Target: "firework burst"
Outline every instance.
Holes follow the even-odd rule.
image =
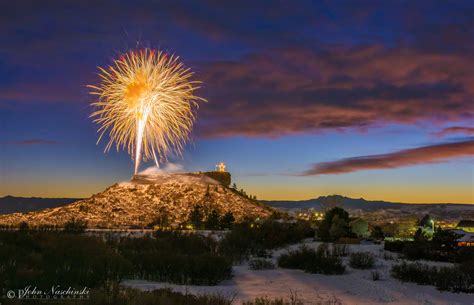
[[[162,52],[150,49],[143,49],[126,53],[114,61],[112,65],[105,69],[99,67],[101,81],[98,86],[87,86],[92,89],[91,94],[98,96],[98,100],[92,104],[98,109],[90,115],[99,126],[97,144],[107,132],[110,138],[105,148],[105,152],[115,145],[117,150],[124,148],[135,160],[135,175],[142,160],[154,159],[157,166],[171,154],[181,155],[183,147],[188,140],[195,118],[194,113],[199,101],[206,101],[194,95],[194,91],[198,88],[199,82],[191,80],[192,72],[181,63],[178,57],[168,55]]]

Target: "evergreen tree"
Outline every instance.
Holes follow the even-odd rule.
[[[215,209],[213,210],[212,210],[210,214],[209,214],[205,223],[205,228],[211,230],[218,230],[220,221],[219,220],[219,214]]]
[[[340,237],[349,236],[351,233],[349,226],[349,214],[343,209],[338,207],[334,207],[326,212],[324,218],[319,226],[318,231],[318,237],[323,240],[333,240]]]
[[[229,212],[226,212],[220,220],[220,227],[223,229],[230,229],[232,228],[235,221],[235,219],[232,212],[228,211]]]
[[[376,225],[371,233],[371,237],[375,239],[382,239],[382,241],[385,237],[385,235],[381,227]]]
[[[29,226],[27,222],[24,221],[20,223],[19,226],[19,230],[24,231],[25,231],[29,230]]]
[[[346,237],[350,235],[350,228],[347,220],[343,218],[342,218],[337,214],[335,215],[334,215],[332,220],[331,225],[329,232],[330,237],[332,240],[336,240],[342,237]]]
[[[421,227],[431,229],[433,228],[433,219],[429,216],[431,215],[427,214],[420,220],[418,225]]]
[[[443,230],[439,227],[438,227],[435,232],[432,240],[433,244],[437,246],[438,248],[442,248],[445,250],[451,250],[457,247],[457,241],[462,235],[447,230]]]
[[[79,219],[72,218],[72,219],[64,224],[64,231],[70,233],[83,233],[87,227],[87,222]]]
[[[193,226],[195,229],[199,229],[202,227],[203,217],[201,210],[201,208],[199,205],[195,205],[189,216],[189,221]]]

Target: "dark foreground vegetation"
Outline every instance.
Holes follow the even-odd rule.
[[[467,263],[460,266],[450,267],[439,267],[418,263],[410,263],[402,262],[404,263],[392,267],[391,273],[393,277],[405,282],[413,282],[422,285],[433,285],[438,289],[444,291],[474,293],[474,265],[471,263]]]
[[[423,259],[428,260],[457,263],[462,263],[470,261],[474,259],[474,247],[466,247],[458,246],[457,240],[460,236],[448,230],[437,229],[434,234],[431,240],[423,238],[418,238],[413,241],[386,241],[383,248],[388,251],[400,253],[406,258],[410,260],[418,260]]]
[[[290,251],[281,255],[278,259],[278,265],[283,268],[295,269],[299,269],[309,273],[332,274],[343,274],[345,271],[345,267],[342,263],[341,258],[336,251],[335,251],[326,244],[321,244],[317,250],[312,249],[305,246],[302,246],[296,250]]]
[[[32,305],[37,304],[74,305],[197,305],[232,305],[232,298],[218,295],[205,295],[197,296],[189,294],[184,294],[172,291],[168,289],[162,289],[151,291],[141,291],[133,289],[124,289],[116,285],[107,290],[103,288],[92,290],[89,296],[83,299],[70,299],[41,300],[35,299],[24,300],[16,299],[8,300],[8,304],[16,305],[24,304],[28,304]]]
[[[248,258],[252,255],[260,257],[267,257],[267,250],[273,249],[291,244],[296,243],[306,238],[314,236],[314,232],[307,222],[287,223],[282,223],[271,220],[256,224],[243,223],[234,226],[233,230],[226,235],[219,245],[221,252],[227,256],[232,258],[236,261],[240,261]]]
[[[374,266],[375,262],[375,258],[373,254],[366,252],[358,252],[354,253],[351,253],[349,257],[349,263],[352,268],[357,269],[370,269]]]
[[[10,300],[6,304],[18,305],[23,304],[33,305],[40,304],[71,305],[240,305],[233,301],[234,296],[206,294],[200,295],[185,294],[173,291],[169,289],[161,289],[150,291],[141,291],[129,288],[125,289],[115,285],[109,289],[99,289],[92,291],[88,298],[82,299],[75,299],[37,300],[20,300],[16,299]],[[300,299],[296,293],[293,293],[285,300],[281,298],[275,299],[270,299],[265,297],[257,298],[252,301],[245,301],[242,305],[304,305],[303,301]],[[319,298],[312,303],[315,305],[342,305],[342,302],[335,296],[327,298]]]
[[[212,285],[231,276],[232,261],[216,252],[216,243],[209,239],[193,234],[185,234],[170,232],[158,232],[152,237],[146,237],[138,239],[126,238],[104,241],[100,238],[76,234],[43,232],[2,232],[0,238],[2,245],[0,249],[0,283],[5,287],[24,287],[33,283],[39,286],[49,287],[58,283],[68,286],[78,286],[98,287],[119,281],[125,278],[133,278],[165,281],[181,284]]]
[[[120,237],[116,235],[97,237],[82,234],[76,223],[67,230],[57,231],[30,230],[26,225],[21,231],[0,231],[0,295],[4,296],[8,290],[20,289],[33,284],[39,287],[47,288],[59,283],[64,287],[87,287],[101,291],[109,289],[124,279],[140,279],[192,285],[214,285],[232,276],[232,263],[253,255],[264,257],[268,250],[298,242],[313,233],[306,223],[287,224],[270,220],[259,223],[246,223],[238,224],[220,241],[191,232],[159,231],[141,238]]]

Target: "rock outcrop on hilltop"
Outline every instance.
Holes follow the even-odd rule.
[[[24,221],[31,225],[61,225],[73,219],[78,219],[87,221],[89,227],[100,228],[121,228],[146,226],[154,221],[160,215],[166,214],[171,225],[176,226],[186,221],[191,210],[197,205],[201,205],[205,211],[215,209],[221,213],[232,212],[237,221],[247,218],[266,217],[272,213],[272,209],[262,204],[243,196],[237,192],[204,175],[198,174],[165,174],[150,176],[136,176],[130,182],[118,183],[111,186],[102,192],[94,195],[89,198],[77,201],[66,206],[27,213],[18,213],[0,216],[0,224],[18,224]]]

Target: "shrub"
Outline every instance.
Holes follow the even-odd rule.
[[[335,255],[333,251],[332,252],[326,244],[322,244],[316,250],[303,246],[296,250],[281,255],[278,259],[278,265],[283,268],[300,269],[310,273],[333,274],[342,274],[345,272],[345,268],[339,256]]]
[[[369,269],[373,267],[375,262],[375,258],[374,257],[371,253],[365,252],[358,252],[350,254],[349,263],[352,268],[359,269]]]
[[[390,254],[386,252],[383,253],[383,258],[386,260],[393,260],[395,259],[394,256],[393,256]]]
[[[141,291],[129,288],[125,289],[121,288],[116,284],[107,289],[102,288],[92,290],[88,299],[75,300],[65,299],[55,299],[52,304],[59,305],[69,305],[73,304],[90,305],[151,305],[149,304],[158,305],[232,305],[232,298],[221,295],[205,294],[200,295],[184,294],[179,292],[175,292],[170,289],[161,289],[150,291]],[[50,302],[37,302],[30,300],[23,303],[26,304],[45,304]],[[19,302],[14,304],[24,304]]]
[[[418,260],[422,259],[458,263],[462,263],[470,260],[474,255],[474,247],[457,247],[457,241],[458,235],[448,231],[440,229],[437,229],[432,240],[430,241],[425,240],[420,242],[408,241],[401,241],[385,242],[384,249],[389,251],[401,253],[406,258],[412,260]]]
[[[350,251],[348,246],[344,244],[333,244],[333,249],[334,255],[342,257],[344,257],[348,256]]]
[[[348,237],[352,236],[349,224],[349,214],[343,209],[338,207],[334,207],[325,213],[324,218],[321,222],[318,228],[317,236],[322,240],[328,241],[331,240],[336,240],[341,237]]]
[[[275,269],[275,264],[270,260],[264,259],[253,259],[249,261],[249,265],[250,269],[255,270]]]
[[[470,293],[474,292],[474,273],[472,273],[472,267],[462,268],[464,267],[439,267],[418,263],[409,263],[403,262],[402,264],[394,265],[391,270],[392,276],[404,282],[413,282],[422,285],[434,285],[439,290],[443,290],[455,292],[461,292]]]
[[[64,224],[64,231],[70,233],[83,233],[87,227],[87,222],[79,219],[72,218],[72,219]]]
[[[371,232],[371,237],[377,240],[383,240],[385,238],[385,234],[380,226],[375,226],[373,230]]]
[[[140,239],[132,238],[123,239],[117,243],[117,247],[120,253],[134,265],[134,278],[171,282],[179,284],[210,285],[214,285],[223,280],[231,277],[232,269],[232,260],[217,253],[217,243],[210,238],[205,237],[195,234],[186,234],[170,231],[156,231],[154,238],[145,237]]]
[[[278,266],[283,268],[296,269],[306,270],[309,262],[317,260],[317,255],[316,250],[308,248],[305,244],[296,250],[291,250],[286,253],[282,254],[278,259]]]
[[[275,299],[269,299],[266,297],[261,297],[257,298],[253,301],[248,301],[243,303],[242,305],[304,305],[303,301],[298,300],[294,300],[288,301],[281,299],[283,298]]]
[[[58,283],[64,286],[86,286],[94,289],[116,283],[125,278],[150,279],[183,284],[214,285],[221,281],[230,277],[232,272],[232,260],[216,252],[217,243],[211,239],[193,234],[185,234],[173,232],[157,232],[154,239],[150,237],[138,238],[127,238],[106,242],[99,238],[84,235],[52,232],[17,231],[19,232],[0,232],[0,296],[5,294],[4,287],[11,289],[22,287],[36,283],[39,288],[50,287]]]
[[[404,241],[385,241],[384,246],[384,250],[385,250],[393,252],[401,253],[405,247],[405,245],[408,243]]]
[[[371,277],[373,281],[377,281],[380,280],[380,273],[377,271],[372,271],[371,273]]]
[[[272,249],[301,241],[305,238],[312,236],[314,232],[310,227],[309,222],[287,223],[281,223],[271,220],[267,220],[260,224],[255,224],[248,222],[234,225],[233,230],[226,235],[219,244],[220,252],[235,259],[235,260],[240,261],[247,258],[251,255],[261,253],[263,250]]]
[[[155,251],[138,252],[132,252],[124,253],[124,256],[131,261],[134,267],[135,278],[157,281],[168,282],[179,284],[206,285],[215,285],[221,281],[231,277],[232,269],[232,261],[224,257],[214,254],[205,253],[205,254],[192,255],[176,253],[176,251]]]
[[[267,297],[263,297],[257,298],[253,301],[248,301],[243,303],[242,305],[302,305],[306,304],[294,293],[291,293],[289,300],[285,300],[281,298],[275,299],[268,299]],[[333,295],[333,296],[328,298],[324,298],[319,296],[317,300],[312,300],[311,305],[342,305],[342,302],[337,297]]]
[[[50,287],[59,283],[65,286],[78,286],[99,287],[110,281],[117,282],[131,274],[132,265],[98,238],[76,235],[47,233],[43,232],[37,233],[11,232],[1,235],[0,240],[1,245],[0,250],[0,287],[8,287],[12,289],[29,285],[33,282],[40,287]]]

